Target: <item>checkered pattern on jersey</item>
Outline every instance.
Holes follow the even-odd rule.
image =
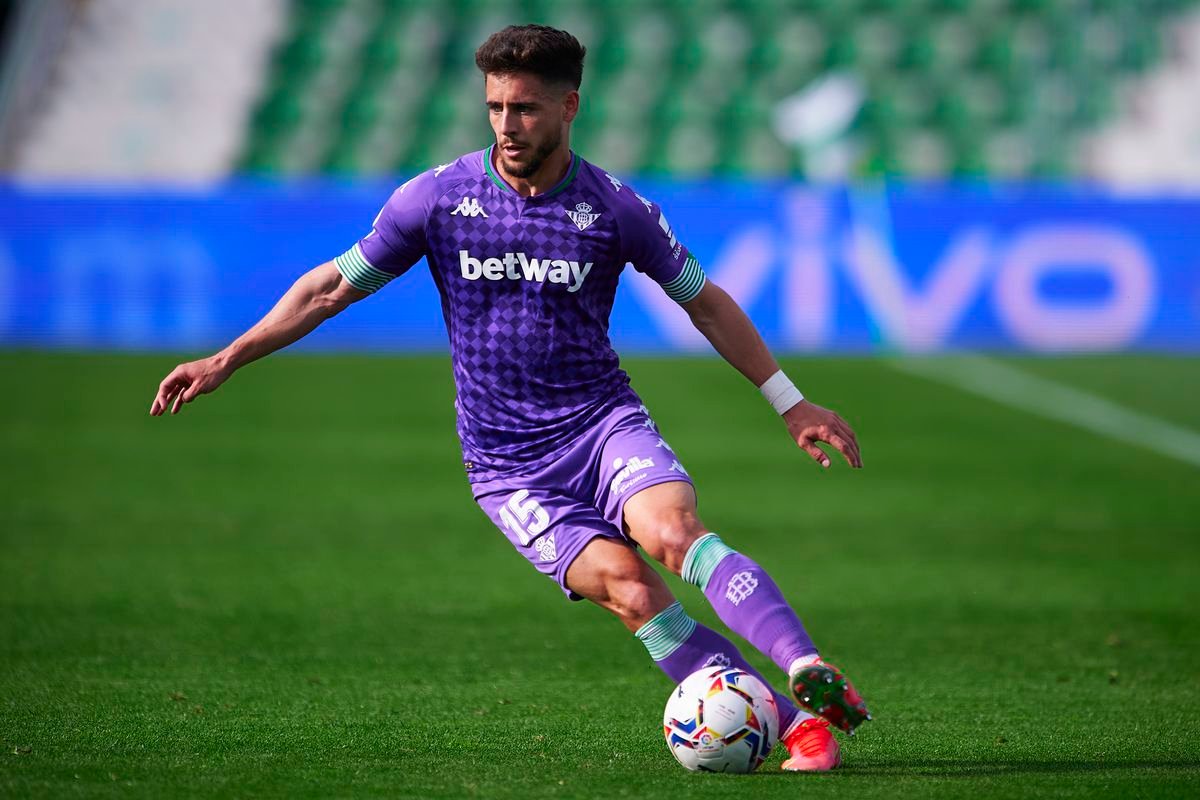
[[[460,184],[437,200],[427,224],[429,263],[442,296],[458,391],[459,431],[466,460],[475,464],[471,479],[533,471],[554,460],[589,421],[619,403],[636,400],[608,338],[608,322],[621,269],[615,220],[602,189],[580,172],[575,181],[553,196],[525,198],[497,186],[485,173]],[[579,279],[569,272],[567,283],[504,276],[498,280],[464,277],[462,251],[474,260],[504,259],[507,253],[592,265],[577,291],[568,291]],[[585,202],[598,217],[581,230],[570,214]],[[462,205],[464,198],[477,200],[484,214],[451,213]]]

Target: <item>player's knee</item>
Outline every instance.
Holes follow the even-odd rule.
[[[688,550],[695,541],[707,532],[695,512],[689,509],[669,508],[656,513],[650,521],[647,531],[643,531],[643,539],[638,542],[657,560],[675,574],[679,574]]]

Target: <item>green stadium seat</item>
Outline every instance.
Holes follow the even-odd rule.
[[[303,112],[299,94],[287,91],[281,91],[274,94],[267,103],[260,107],[255,116],[255,129],[263,132],[272,137],[283,131],[289,130],[295,127],[302,121]]]
[[[250,138],[238,163],[240,169],[253,173],[277,173],[283,170],[281,160],[282,150],[276,136],[263,133],[257,133]]]
[[[1018,14],[1033,17],[1043,17],[1055,7],[1055,0],[1010,0],[1010,7],[1012,11]]]
[[[861,16],[884,16],[897,18],[914,11],[920,11],[921,0],[860,0],[857,9]]]
[[[977,70],[990,72],[999,75],[1007,75],[1015,68],[1016,62],[1012,45],[1013,31],[1012,27],[1004,23],[998,23],[985,35],[976,51],[975,58],[972,67]]]
[[[345,137],[354,138],[373,127],[383,114],[376,96],[366,93],[359,93],[351,98],[344,107],[341,117],[341,131]]]
[[[849,70],[857,64],[859,56],[856,40],[850,31],[844,30],[832,32],[822,60],[822,65],[825,70],[832,71]]]
[[[363,171],[360,153],[360,141],[356,138],[343,136],[329,149],[321,165],[322,171],[338,175],[356,174]]]
[[[887,86],[887,91],[897,119],[903,127],[912,127],[929,123],[937,105],[938,97],[934,83],[928,76],[918,73],[902,73],[900,76],[881,86]]]
[[[324,43],[321,35],[305,32],[292,39],[287,45],[277,52],[275,59],[275,70],[293,80],[301,80],[317,68],[325,58]]]
[[[963,97],[952,90],[946,90],[941,93],[934,107],[930,120],[938,130],[950,136],[961,135],[974,127],[976,120],[972,113],[972,109]]]
[[[604,25],[604,33],[595,44],[589,46],[585,64],[584,81],[590,84],[599,75],[607,77],[624,68],[628,57],[628,45],[621,26],[609,22]]]
[[[872,137],[882,137],[893,133],[898,129],[904,126],[904,122],[895,105],[894,99],[891,93],[885,90],[873,93],[864,103],[856,123],[858,128]]]
[[[384,35],[378,35],[372,38],[365,48],[362,56],[364,69],[377,73],[386,73],[398,68],[401,58],[402,46],[394,32],[389,31]]]
[[[1036,112],[1036,106],[1031,88],[1034,84],[1031,77],[1026,79],[1020,79],[1007,86],[1004,95],[1004,101],[995,120],[997,124],[1004,126],[1025,126]]]
[[[339,11],[344,5],[344,0],[292,0],[291,4],[292,14],[291,19],[294,25],[314,29],[320,26],[333,14]]]
[[[858,66],[865,72],[874,74],[891,70],[897,62],[902,43],[902,34],[888,17],[878,16],[867,19],[854,27]]]
[[[1127,31],[1123,46],[1119,55],[1119,63],[1122,69],[1129,71],[1141,71],[1151,64],[1159,55],[1159,42],[1155,31],[1150,28],[1139,26]]]
[[[901,46],[897,61],[897,66],[905,70],[915,72],[924,72],[931,71],[937,62],[937,50],[930,31],[923,25],[909,30],[904,41]]]
[[[978,0],[933,0],[930,5],[930,11],[939,16],[943,17],[952,15],[963,14],[972,10],[972,7],[980,4]]]
[[[954,177],[974,179],[986,177],[988,170],[987,161],[985,157],[983,141],[978,128],[965,128],[956,131],[949,135],[947,140],[952,151],[951,173]]]

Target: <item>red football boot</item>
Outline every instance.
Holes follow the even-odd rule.
[[[783,739],[783,743],[791,756],[782,763],[781,768],[786,771],[829,771],[840,765],[840,746],[829,729],[830,722],[821,718],[808,718],[793,727]]]
[[[790,675],[789,686],[796,701],[803,708],[827,720],[836,727],[851,735],[862,722],[872,719],[863,699],[837,667],[819,659],[814,662],[799,668]]]

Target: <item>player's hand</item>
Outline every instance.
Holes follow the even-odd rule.
[[[853,430],[842,418],[832,411],[816,405],[805,400],[794,406],[782,416],[793,439],[823,467],[829,468],[830,458],[817,446],[817,442],[828,443],[844,456],[849,465],[854,468],[862,468],[862,462],[858,444]]]
[[[172,415],[178,413],[183,404],[190,402],[201,394],[212,392],[228,378],[231,372],[216,355],[208,358],[178,365],[162,380],[150,410],[151,416],[161,416],[170,407]]]

